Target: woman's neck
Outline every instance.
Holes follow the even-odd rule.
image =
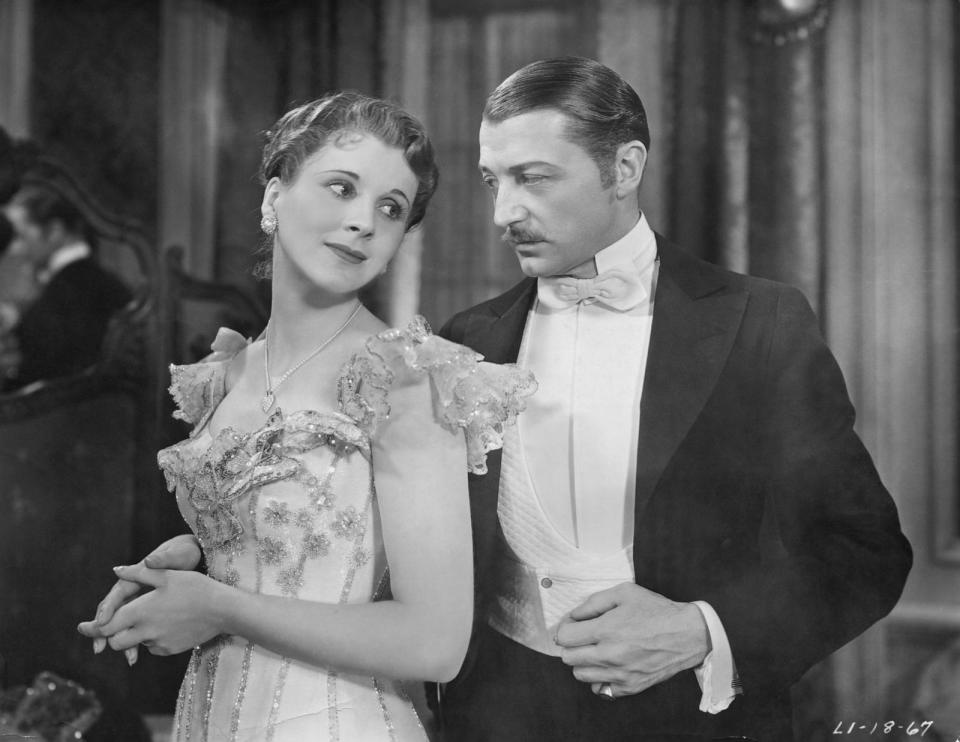
[[[322,294],[315,289],[308,292],[293,290],[289,282],[279,281],[274,276],[270,318],[267,336],[272,364],[275,363],[277,368],[286,368],[297,362],[320,342],[332,336],[353,314],[359,303],[357,292],[333,296]]]

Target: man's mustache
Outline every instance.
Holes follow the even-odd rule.
[[[525,243],[540,242],[545,240],[545,236],[539,233],[515,227],[507,227],[500,239],[508,244],[515,245]]]

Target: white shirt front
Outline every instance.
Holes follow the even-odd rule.
[[[520,365],[532,371],[538,380],[538,391],[528,402],[527,412],[517,418],[528,466],[543,509],[559,533],[575,547],[596,555],[620,550],[633,543],[633,520],[640,404],[652,321],[652,291],[656,260],[656,238],[642,215],[634,228],[620,240],[596,254],[598,273],[617,268],[638,272],[647,297],[639,305],[626,311],[614,310],[598,302],[581,302],[562,309],[552,309],[536,300],[528,320]]]
[[[529,399],[526,412],[518,417],[518,431],[533,487],[542,510],[558,533],[572,546],[591,556],[609,555],[631,549],[634,539],[634,514],[640,408],[652,326],[658,262],[655,236],[642,213],[635,226],[622,238],[594,255],[599,277],[611,270],[635,272],[645,295],[635,307],[620,311],[600,302],[583,301],[556,309],[535,300],[527,321],[518,364],[532,371],[538,380],[538,392]],[[695,673],[703,691],[700,709],[714,714],[726,708],[735,696],[733,658],[721,621],[710,605],[696,600],[707,625],[713,649]],[[630,581],[634,578],[631,562],[628,568]]]

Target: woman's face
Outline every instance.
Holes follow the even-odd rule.
[[[276,214],[278,228],[275,234],[274,277],[289,276],[302,279],[311,287],[336,295],[354,293],[382,273],[402,242],[418,182],[399,148],[388,146],[372,135],[360,133],[333,134],[328,143],[305,161],[290,184],[285,184],[275,177],[266,185],[261,212]]]

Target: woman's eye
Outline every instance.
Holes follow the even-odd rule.
[[[390,220],[401,220],[405,215],[405,210],[397,203],[392,201],[388,201],[381,204],[379,208]]]
[[[520,183],[526,185],[535,185],[542,182],[547,178],[543,175],[531,174],[524,174],[519,177]]]
[[[346,181],[334,181],[336,182],[329,183],[328,186],[338,198],[346,198],[351,196],[356,192],[352,184]]]

